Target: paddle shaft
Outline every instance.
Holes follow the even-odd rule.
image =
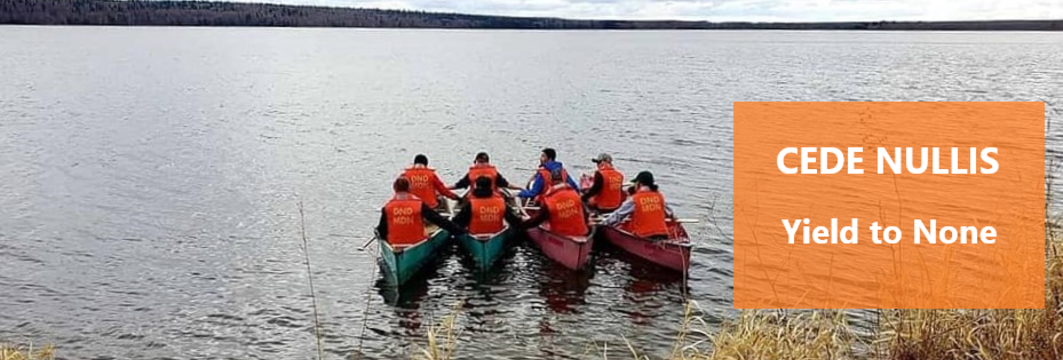
[[[678,218],[673,220],[674,222],[679,223],[700,223],[700,219],[688,218]],[[603,223],[606,217],[599,216],[594,216],[589,219],[592,224]]]
[[[373,237],[363,244],[359,249],[361,251],[363,251],[369,246],[377,240],[377,237]]]

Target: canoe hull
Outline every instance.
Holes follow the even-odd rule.
[[[606,241],[627,252],[647,261],[671,270],[684,273],[688,271],[690,264],[690,258],[691,246],[685,230],[680,223],[669,223],[670,236],[669,240],[652,241],[642,238],[615,226],[602,226],[599,231]]]
[[[429,238],[417,244],[404,248],[400,251],[396,251],[392,246],[385,241],[378,241],[380,245],[380,266],[389,285],[400,286],[404,284],[416,275],[424,266],[428,262],[434,258],[434,254],[449,244],[450,234],[445,230],[439,229],[432,233]]]
[[[536,227],[528,230],[528,237],[547,257],[569,269],[574,270],[580,270],[586,267],[590,260],[593,246],[593,236],[581,237],[569,237],[560,235],[549,231],[541,227]]]
[[[459,241],[463,248],[471,255],[478,270],[482,272],[488,272],[494,264],[501,256],[504,252],[513,232],[510,227],[498,233],[484,236],[467,234],[460,237]]]

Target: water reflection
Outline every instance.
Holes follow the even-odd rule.
[[[537,273],[540,274],[538,283],[540,296],[544,298],[549,309],[553,312],[564,314],[577,313],[579,306],[585,304],[585,296],[594,275],[593,259],[586,269],[579,271],[574,271],[543,257]]]

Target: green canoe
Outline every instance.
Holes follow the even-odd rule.
[[[477,268],[483,273],[487,273],[495,262],[501,257],[509,240],[512,236],[513,232],[511,228],[507,227],[501,231],[493,234],[477,234],[479,235],[467,234],[459,237],[460,244],[467,250],[474,260]]]
[[[450,235],[446,230],[435,228],[425,231],[431,231],[428,238],[416,244],[395,249],[385,241],[377,241],[380,245],[380,264],[389,285],[401,286],[414,276],[425,264],[433,259],[436,252],[449,244]]]

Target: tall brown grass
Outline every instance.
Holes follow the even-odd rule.
[[[709,325],[694,311],[696,303],[687,307],[684,323],[668,360],[678,360],[811,359],[860,359],[858,349],[866,347],[848,323],[848,318],[843,311],[815,311],[747,310],[742,312],[738,318],[724,322],[716,332],[712,331]]]
[[[880,328],[872,330],[871,336],[860,336],[850,327],[848,314],[841,311],[812,311],[746,310],[734,319],[723,322],[715,330],[703,318],[696,302],[688,302],[683,322],[668,360],[790,360],[794,359],[941,360],[1063,360],[1063,237],[1050,231],[1046,260],[1046,309],[994,310],[888,310],[880,312]],[[458,324],[461,305],[456,305],[452,313],[427,330],[424,343],[411,355],[414,360],[451,360],[460,346]],[[54,347],[48,346],[37,349],[0,344],[0,360],[54,360]],[[624,338],[632,359],[643,360],[652,358],[638,353],[633,345]]]
[[[860,337],[849,324],[851,319],[844,311],[818,311],[744,310],[737,318],[723,322],[715,331],[703,318],[696,302],[688,302],[683,322],[668,360],[782,360],[805,359],[843,360],[850,359],[889,360],[1063,360],[1063,238],[1050,231],[1046,259],[1046,309],[992,310],[887,310],[879,312],[879,327]],[[426,333],[427,343],[413,357],[418,360],[437,360],[452,359],[458,346],[455,324],[459,314],[457,310]],[[637,351],[634,345],[624,338],[631,359],[647,360],[652,358]],[[608,358],[608,351],[602,351],[601,358]]]
[[[429,327],[426,333],[424,346],[418,346],[418,351],[411,357],[415,360],[447,360],[452,359],[458,344],[457,340],[460,333],[457,329],[457,320],[460,313],[461,305],[459,304],[454,306],[452,313],[445,317],[439,324]]]
[[[32,345],[26,346],[19,346],[0,343],[0,360],[54,360],[55,356],[53,346],[46,346],[38,348],[34,348]]]
[[[946,359],[1054,360],[1063,359],[1063,255],[1063,245],[1058,238],[1051,242],[1046,269],[1046,309],[1020,310],[900,310],[883,312],[883,326],[879,342],[887,360]]]

